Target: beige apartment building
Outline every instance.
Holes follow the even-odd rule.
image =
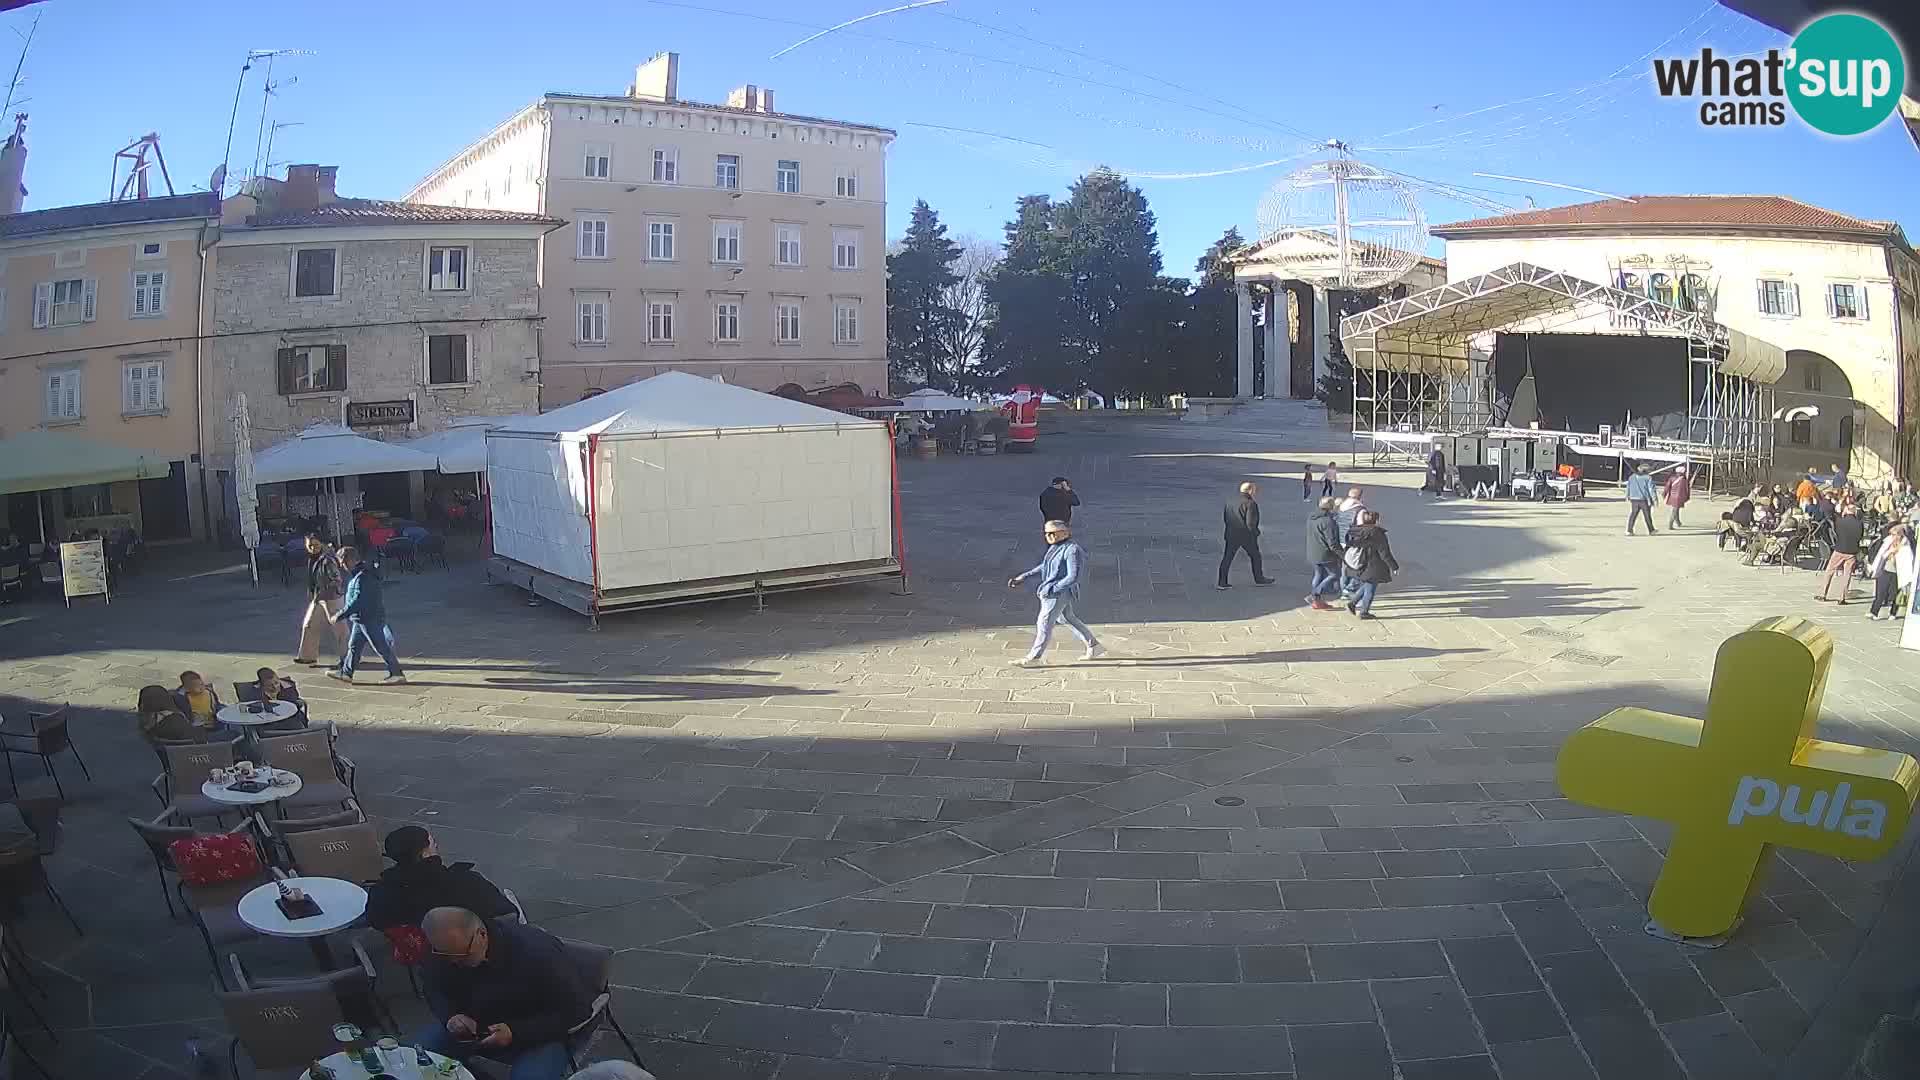
[[[0,216],[0,438],[39,428],[139,451],[171,464],[168,477],[0,496],[0,528],[32,536],[132,526],[152,542],[205,536],[198,456],[201,439],[198,401],[204,365],[202,286],[221,214],[216,195],[203,193],[54,208]]]
[[[763,390],[793,383],[808,389],[849,382],[880,392],[886,388],[885,213],[886,152],[895,135],[889,129],[776,112],[771,91],[748,85],[732,91],[725,106],[680,99],[677,54],[665,52],[641,66],[625,96],[547,93],[426,177],[406,196],[407,201],[542,214],[568,222],[541,242],[541,407],[550,408],[666,370],[681,370]]]

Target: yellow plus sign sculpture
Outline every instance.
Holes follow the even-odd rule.
[[[1883,856],[1902,837],[1920,788],[1920,764],[1903,753],[1823,741],[1813,737],[1832,658],[1832,640],[1825,630],[1799,617],[1767,619],[1723,642],[1716,658],[1706,719],[1697,719],[1632,708],[1617,709],[1572,735],[1557,758],[1558,783],[1570,800],[1667,821],[1674,825],[1665,863],[1648,905],[1656,928],[1680,937],[1712,937],[1732,930],[1773,844],[1862,861]]]

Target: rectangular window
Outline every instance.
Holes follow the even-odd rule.
[[[726,301],[715,304],[715,316],[714,333],[716,342],[736,342],[740,340],[739,326],[740,322],[740,303],[731,301]]]
[[[1792,421],[1790,427],[1790,442],[1796,445],[1811,445],[1811,422],[1809,418],[1802,417]]]
[[[780,343],[796,343],[800,342],[801,309],[798,303],[781,302],[776,305],[776,341]]]
[[[853,301],[837,301],[835,305],[835,343],[850,344],[859,342],[859,304]]]
[[[800,167],[797,161],[783,159],[777,162],[776,171],[776,190],[781,193],[798,193],[800,189]]]
[[[283,395],[344,391],[346,382],[346,346],[342,344],[323,344],[282,348],[277,351],[278,392]]]
[[[154,413],[164,410],[164,362],[160,360],[131,361],[124,366],[123,414]]]
[[[678,182],[677,163],[677,151],[672,148],[655,148],[653,152],[652,169],[653,182],[671,184]]]
[[[164,258],[164,245],[159,242],[145,242],[139,245],[138,257],[142,259]]]
[[[50,421],[77,420],[83,416],[81,387],[82,375],[78,370],[48,372],[46,384],[46,419]]]
[[[740,164],[739,155],[723,154],[716,157],[715,176],[715,186],[722,189],[737,190]]]
[[[133,275],[133,316],[138,317],[150,317],[165,314],[166,272],[157,271],[136,271]]]
[[[1761,313],[1774,316],[1793,317],[1799,314],[1798,288],[1794,283],[1775,279],[1759,279],[1758,284],[1758,308]]]
[[[836,269],[859,269],[859,230],[844,229],[833,232],[834,251],[834,265]]]
[[[1833,283],[1827,287],[1827,301],[1829,318],[1845,320],[1864,320],[1867,316],[1866,291],[1864,287],[1854,284]]]
[[[434,334],[427,337],[427,380],[429,385],[441,385],[464,384],[472,381],[469,364],[469,337],[464,334]]]
[[[36,284],[33,321],[35,327],[62,326],[94,321],[96,291],[94,278],[81,279],[75,278]]]
[[[590,143],[585,145],[582,176],[591,179],[610,179],[611,146],[603,143]]]
[[[456,292],[465,291],[467,287],[468,248],[464,246],[430,246],[428,250],[428,290],[436,292]]]
[[[337,291],[337,250],[332,248],[298,249],[293,254],[293,296],[297,298],[322,298],[335,296]]]
[[[849,199],[857,198],[859,190],[859,181],[857,172],[850,169],[842,168],[836,175],[836,196]]]
[[[735,221],[716,221],[713,225],[714,248],[713,256],[714,262],[731,263],[741,262],[741,245],[742,223]]]
[[[801,226],[792,224],[778,224],[776,228],[776,265],[797,266],[802,265]]]
[[[608,257],[608,220],[603,217],[581,217],[577,224],[577,234],[578,238],[577,253],[579,258],[599,259]]]
[[[578,302],[578,340],[583,343],[604,344],[607,340],[607,328],[610,293],[579,293]]]
[[[670,301],[650,301],[648,305],[648,341],[653,342],[672,342],[674,334],[674,304]]]
[[[89,484],[68,488],[63,492],[62,501],[65,515],[70,518],[95,517],[115,513],[110,484]]]
[[[648,256],[649,260],[672,261],[675,257],[675,223],[663,221],[648,222]]]

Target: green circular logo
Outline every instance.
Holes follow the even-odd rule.
[[[1872,130],[1892,113],[1905,87],[1906,75],[1901,47],[1887,30],[1872,19],[1856,14],[1845,13],[1823,16],[1806,25],[1792,41],[1793,59],[1787,74],[1787,94],[1796,112],[1808,125],[1829,135],[1852,136]]]

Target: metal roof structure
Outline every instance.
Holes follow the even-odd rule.
[[[1417,293],[1342,319],[1341,339],[1354,368],[1463,376],[1471,371],[1470,340],[1479,335],[1543,319],[1572,314],[1605,315],[1616,332],[1687,338],[1720,354],[1716,367],[1721,374],[1772,384],[1787,370],[1784,350],[1731,329],[1704,316],[1641,295],[1523,262]]]

